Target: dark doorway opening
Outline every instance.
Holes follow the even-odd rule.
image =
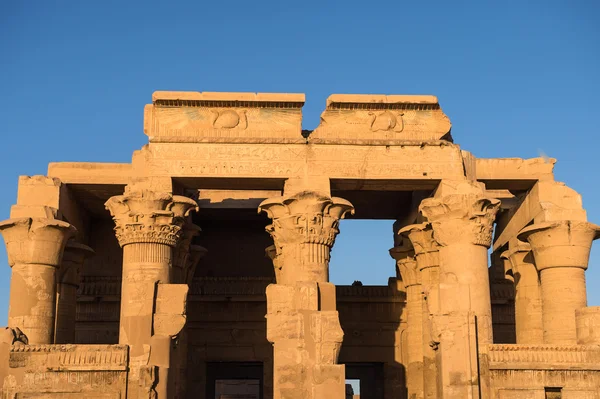
[[[358,380],[358,384],[360,392],[354,392],[355,395],[360,393],[360,399],[384,399],[384,388],[383,365],[382,363],[345,363],[346,375],[346,380]]]
[[[207,370],[206,399],[263,399],[263,364],[258,362],[213,362],[207,364]]]

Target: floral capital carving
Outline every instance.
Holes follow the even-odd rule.
[[[591,247],[593,240],[600,238],[600,226],[584,221],[561,220],[560,221],[536,223],[525,228],[518,234],[518,239],[529,243],[534,256],[536,268],[540,271],[552,267],[576,267],[587,269]]]
[[[266,212],[268,217],[274,222],[266,228],[274,240],[277,247],[290,243],[309,243],[322,244],[332,248],[336,236],[339,232],[339,220],[344,218],[347,213],[354,214],[354,207],[349,201],[335,197],[329,197],[309,191],[305,191],[294,195],[285,197],[271,198],[264,201],[259,205],[259,212]]]
[[[123,195],[113,196],[105,203],[105,207],[109,210],[115,222],[115,234],[121,246],[134,243],[156,243],[168,245],[172,247],[176,246],[182,234],[182,228],[191,212],[198,210],[197,202],[187,197],[146,190],[138,191],[128,191]]]
[[[64,248],[69,238],[76,234],[76,228],[66,222],[54,219],[40,218],[21,218],[9,219],[0,223],[0,232],[3,236],[6,244],[8,258],[8,262],[11,267],[18,263],[23,264],[42,264],[57,267],[61,264]]]
[[[439,244],[434,238],[433,233],[434,235],[433,229],[430,223],[423,223],[421,224],[415,224],[406,226],[398,231],[398,234],[405,237],[410,240],[414,249],[419,270],[422,270],[429,267],[439,267]]]
[[[440,198],[428,198],[422,201],[419,210],[432,226],[434,238],[440,246],[446,246],[456,243],[469,243],[489,247],[492,241],[493,224],[501,202],[496,199],[491,199],[475,194],[451,194]]]
[[[186,284],[191,285],[195,272],[197,266],[199,262],[209,251],[204,247],[199,245],[195,245],[191,244],[189,250],[189,255],[186,260],[186,265],[183,272],[184,279]]]
[[[266,212],[268,217],[272,219],[272,223],[266,227],[266,231],[273,237],[275,249],[272,259],[278,258],[278,266],[293,262],[300,264],[322,265],[310,270],[306,269],[298,276],[289,278],[293,280],[304,281],[328,281],[327,270],[330,251],[339,232],[339,220],[344,218],[347,213],[354,214],[354,207],[350,202],[341,198],[327,196],[310,191],[305,191],[289,196],[285,196],[268,199],[259,204],[258,212]],[[282,265],[282,273],[286,273]]]
[[[396,260],[397,276],[401,278],[405,288],[412,286],[421,284],[421,280],[415,256],[415,252],[409,240],[403,240],[401,245],[393,247],[389,250],[390,256]]]
[[[78,286],[81,272],[85,259],[95,254],[93,249],[83,244],[81,244],[73,240],[69,240],[66,245],[61,266],[59,270],[58,281],[64,284],[69,284],[74,286]]]
[[[188,263],[188,259],[190,255],[190,248],[192,244],[193,239],[202,231],[200,227],[189,221],[183,225],[182,230],[181,238],[178,243],[175,250],[175,255],[174,259],[173,266],[177,268],[184,269]]]

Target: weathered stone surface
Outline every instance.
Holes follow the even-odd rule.
[[[586,307],[585,275],[591,246],[600,229],[587,221],[580,194],[553,179],[554,159],[481,158],[451,142],[450,123],[434,96],[331,95],[318,127],[313,132],[301,130],[303,94],[156,92],[145,110],[144,129],[150,140],[127,164],[50,163],[47,176],[20,176],[16,203],[10,210],[11,219],[0,224],[12,272],[8,328],[0,331],[0,397],[32,397],[164,399],[252,396],[267,399],[340,399],[346,396],[346,379],[359,379],[363,395],[375,398],[554,398],[596,398],[600,386],[598,309]],[[329,262],[342,218],[356,211],[357,218],[395,220],[392,255],[397,265],[386,286],[368,286],[358,281],[347,287],[329,283]],[[493,242],[490,268],[487,252]],[[365,244],[355,250],[371,251]]]
[[[321,116],[321,122],[319,126],[310,136],[310,142],[316,142],[341,140],[389,140],[418,141],[422,142],[440,140],[451,140],[450,133],[451,124],[447,116],[443,113],[435,96],[397,96],[375,95],[346,95],[336,94],[330,96],[327,101],[326,109]]]
[[[304,94],[244,93],[154,92],[153,103],[145,107],[144,131],[149,137],[151,142],[229,142],[252,141],[252,139],[287,139],[291,142],[304,142],[301,133],[302,108],[305,99]]]

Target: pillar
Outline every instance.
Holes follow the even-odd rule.
[[[94,254],[94,250],[87,246],[72,240],[68,241],[64,251],[63,261],[59,270],[57,289],[57,307],[56,322],[55,343],[60,344],[75,344],[76,307],[77,301],[77,291],[80,283],[81,271],[85,259]]]
[[[154,394],[160,399],[174,396],[174,378],[169,379],[169,369],[171,362],[171,341],[185,325],[184,311],[188,288],[186,284],[172,284],[173,270],[173,253],[183,234],[183,228],[191,211],[197,209],[196,202],[186,197],[141,189],[133,189],[128,186],[124,195],[111,197],[105,205],[115,220],[115,233],[120,245],[123,249],[123,261],[119,342],[130,346],[130,362],[134,370],[130,376],[132,386],[139,386],[139,395]]]
[[[407,226],[400,230],[398,234],[407,235],[413,246],[416,258],[417,269],[420,274],[421,286],[423,295],[422,302],[422,329],[423,377],[424,399],[437,399],[437,377],[436,354],[437,337],[433,330],[435,319],[439,313],[439,250],[437,242],[433,239],[433,231],[430,224],[424,223]]]
[[[407,383],[408,397],[412,399],[423,399],[423,394],[423,314],[421,277],[418,270],[413,248],[408,238],[405,238],[403,245],[394,247],[390,250],[390,254],[396,261],[398,271],[406,291],[407,333],[407,362],[406,379]]]
[[[529,242],[534,256],[536,267],[540,275],[542,306],[543,336],[545,344],[562,344],[569,345],[577,343],[575,311],[587,305],[585,278],[585,272],[587,268],[592,241],[600,237],[600,226],[582,221],[566,221],[561,221],[537,223],[523,229],[517,237],[521,240]]]
[[[8,322],[9,327],[19,328],[27,337],[30,344],[50,344],[54,342],[54,336],[56,309],[56,278],[57,270],[61,263],[64,248],[68,239],[74,235],[76,231],[74,227],[65,222],[53,219],[41,218],[14,218],[0,223],[0,232],[5,240],[8,258],[8,262],[12,269]]]
[[[259,205],[259,211],[265,211],[273,223],[266,228],[274,240],[275,250],[267,252],[274,258],[279,269],[277,283],[267,286],[267,339],[274,345],[273,383],[274,399],[295,398],[318,399],[322,398],[343,399],[345,394],[345,366],[337,364],[343,336],[336,307],[335,286],[329,282],[329,266],[330,252],[339,231],[339,221],[348,212],[353,213],[353,206],[346,200],[310,191],[299,191],[294,194],[265,200]]]
[[[204,247],[192,244],[194,238],[200,233],[201,229],[189,221],[183,225],[182,237],[175,250],[175,257],[172,277],[174,282],[181,284],[186,284],[191,290],[192,286],[192,282],[196,267],[201,258],[206,255],[207,251]],[[175,348],[173,366],[176,370],[174,378],[175,393],[174,398],[178,399],[186,397],[187,389],[187,382],[189,343],[189,326],[186,324],[181,331],[178,336],[177,344]]]
[[[445,398],[461,398],[478,397],[480,390],[485,391],[485,377],[480,374],[481,351],[487,349],[486,345],[492,343],[492,324],[487,251],[491,244],[493,224],[501,201],[485,198],[482,187],[474,183],[464,182],[458,184],[449,193],[438,192],[436,197],[423,200],[419,208],[421,213],[431,225],[433,232],[433,237],[439,246],[439,291],[440,315],[436,318],[434,330],[438,333],[439,347],[436,358],[439,377],[438,393]]]
[[[508,259],[514,280],[515,288],[515,318],[516,340],[516,344],[542,344],[544,341],[543,336],[541,292],[539,279],[529,244],[521,242],[510,243],[508,250],[502,253],[502,258]]]

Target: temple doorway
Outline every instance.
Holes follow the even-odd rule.
[[[384,399],[384,388],[383,367],[383,363],[345,363],[346,381],[358,381],[354,385],[359,387],[359,392],[354,391],[354,395],[360,395],[360,399]]]
[[[207,384],[206,399],[263,399],[263,364],[256,362],[214,362],[207,364]]]

